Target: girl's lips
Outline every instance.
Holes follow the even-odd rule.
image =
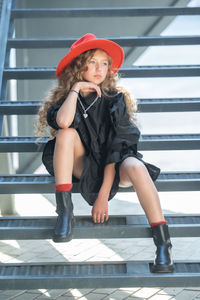
[[[95,78],[101,78],[103,76],[99,75],[94,75]]]

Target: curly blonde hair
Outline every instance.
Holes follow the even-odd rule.
[[[46,134],[50,134],[51,138],[55,137],[57,131],[49,127],[47,120],[47,112],[49,108],[53,105],[58,104],[62,104],[65,100],[69,92],[69,91],[76,82],[84,80],[83,75],[84,72],[87,71],[87,64],[97,50],[102,50],[100,49],[93,49],[85,52],[81,54],[76,58],[67,66],[65,70],[58,78],[58,83],[56,87],[52,88],[47,96],[44,100],[43,104],[39,110],[38,114],[38,118],[36,124],[36,129],[35,134],[40,138]],[[111,68],[112,63],[112,59],[108,55],[108,70],[106,78],[100,85],[101,91],[104,96],[113,97],[110,95],[115,95],[120,92],[124,93],[127,111],[130,117],[130,121],[134,123],[134,114],[137,110],[137,103],[136,99],[132,99],[128,91],[126,91],[123,87],[117,86],[117,82],[119,78],[118,74],[114,73]]]

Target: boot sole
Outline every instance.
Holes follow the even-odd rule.
[[[173,273],[174,271],[174,265],[169,265],[171,266],[167,265],[159,265],[155,266],[152,266],[151,271],[153,273]]]
[[[55,236],[55,234],[52,238],[53,242],[57,243],[68,242],[72,240],[73,238],[73,230],[75,223],[75,218],[73,218],[72,221],[72,225],[71,234],[67,236]]]
[[[67,237],[63,236],[54,236],[52,240],[56,243],[68,242],[72,240],[73,236],[72,235]]]

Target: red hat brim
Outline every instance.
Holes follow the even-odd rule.
[[[90,40],[83,43],[79,45],[75,48],[70,50],[68,54],[62,58],[62,59],[59,63],[56,70],[56,76],[59,77],[59,76],[72,61],[75,58],[85,51],[93,49],[101,49],[105,51],[112,59],[112,64],[111,68],[115,74],[119,69],[123,63],[124,57],[124,53],[122,48],[116,43],[115,42],[103,39],[96,39],[94,40]]]

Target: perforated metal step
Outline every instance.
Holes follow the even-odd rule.
[[[123,75],[123,78],[130,78],[137,77],[135,78],[144,77],[142,78],[149,77],[171,77],[200,76],[200,65],[181,65],[179,66],[144,66],[124,67],[120,69],[119,74]],[[6,80],[15,79],[19,79],[17,80],[24,79],[55,79],[56,75],[55,74],[56,69],[53,66],[52,68],[48,67],[37,67],[33,68],[4,68],[4,77]]]
[[[104,37],[104,39],[111,40],[119,44],[123,47],[149,46],[180,45],[196,45],[200,44],[200,36],[194,35],[192,36],[146,36],[134,37],[130,36],[118,37]],[[10,48],[62,48],[71,47],[72,43],[74,43],[78,38],[69,38],[19,38],[9,39],[7,45]]]
[[[99,8],[59,8],[47,9],[48,8],[40,9],[12,9],[12,18],[31,18],[52,17],[121,17],[144,16],[164,16],[187,15],[200,15],[200,8],[198,7],[139,7],[103,7]]]
[[[42,103],[42,101],[1,101],[0,104],[0,114],[5,115],[27,115],[25,114],[32,115],[37,114],[40,107],[41,107]],[[200,98],[199,101],[200,103]]]
[[[200,98],[171,98],[167,99],[138,99],[138,113],[143,112],[167,112],[196,111],[200,110]],[[29,114],[27,115],[37,114],[39,109],[42,104],[42,101],[0,101],[0,114],[10,115],[14,114],[18,115]]]
[[[73,232],[73,238],[78,239],[96,239],[119,238],[147,238],[152,236],[146,217],[142,215],[114,216],[110,215],[108,222],[101,224],[94,224],[92,220],[91,216],[75,216],[75,224]],[[43,217],[0,217],[0,239],[4,240],[49,239],[51,239],[55,225],[56,217]],[[165,215],[165,217],[168,222],[170,234],[171,237],[200,237],[200,215]]]
[[[200,134],[188,134],[170,135],[165,134],[163,135],[142,135],[139,142],[138,147],[139,150],[149,150],[147,151],[156,150],[189,150],[200,149]],[[0,137],[0,152],[41,152],[43,149],[45,144],[48,140],[48,138],[44,138],[40,140],[37,140],[37,137]]]
[[[151,273],[152,261],[121,261],[119,262],[78,262],[70,263],[66,262],[50,263],[33,263],[11,264],[0,264],[0,289],[24,289],[25,286],[28,289],[57,289],[80,288],[109,288],[128,287],[139,287],[137,286],[154,287],[160,286],[163,287],[183,287],[187,286],[199,287],[200,277],[200,262],[191,261],[187,262],[180,261],[175,263],[175,272],[172,274],[162,274]]]
[[[47,175],[22,175],[0,175],[0,194],[6,194],[11,193],[15,194],[22,193],[53,193],[54,189],[53,187],[55,183],[54,181],[54,177]],[[200,191],[200,172],[162,172],[155,183],[159,191]],[[79,187],[77,182],[74,182],[73,187],[73,192],[79,192]],[[132,187],[128,188],[120,188],[119,191],[124,192],[131,192],[133,191]]]
[[[189,111],[187,112],[194,111],[199,111],[200,109],[200,98],[176,98],[172,99],[138,99],[138,112],[174,112]]]

